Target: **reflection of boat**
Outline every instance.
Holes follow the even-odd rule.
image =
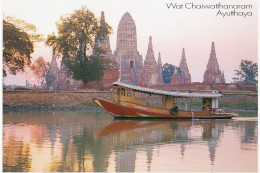
[[[119,82],[115,82],[114,85],[117,86],[117,94],[115,98],[115,103],[96,98],[92,99],[108,112],[112,113],[115,118],[166,118],[175,119],[222,119],[224,118],[229,119],[236,116],[238,114],[221,112],[218,108],[218,99],[222,94],[214,93],[209,94],[201,93],[193,93],[173,92],[151,89],[144,87],[131,85]],[[180,110],[176,105],[176,98],[201,98],[203,102],[202,111],[196,111]],[[157,95],[161,96],[162,103],[162,107],[154,107],[146,105],[145,101],[137,98],[135,93],[147,94],[152,95]]]
[[[173,121],[154,121],[130,120],[117,120],[119,121],[114,121],[110,124],[109,124],[102,129],[103,130],[99,132],[96,137],[100,137],[118,133],[125,131],[130,131],[135,129],[146,128],[150,128],[154,126],[165,124],[168,124],[175,121],[171,120]]]
[[[146,132],[152,131],[158,129],[171,129],[176,130],[179,128],[189,128],[192,126],[201,126],[205,127],[209,126],[213,128],[214,128],[215,124],[218,123],[226,123],[226,121],[217,121],[219,122],[212,120],[205,121],[200,121],[180,120],[146,120],[131,119],[127,120],[114,120],[109,124],[104,127],[96,136],[97,138],[106,136],[114,134],[118,134],[122,132],[124,132],[137,133],[133,131],[140,131],[140,129],[145,129]]]
[[[148,143],[152,144],[159,143],[163,143],[171,141],[180,141],[178,140],[189,142],[198,140],[200,141],[201,139],[206,140],[211,139],[213,134],[215,135],[218,133],[212,133],[213,129],[218,129],[218,127],[223,126],[228,122],[226,121],[217,121],[213,120],[203,121],[178,120],[143,120],[134,119],[130,120],[115,120],[106,126],[100,131],[96,134],[96,138],[101,138],[105,137],[110,139],[112,138],[115,143],[120,144],[120,146],[130,146],[137,145],[141,143]],[[193,128],[199,127],[193,135],[189,134],[194,132],[190,130],[193,126]]]

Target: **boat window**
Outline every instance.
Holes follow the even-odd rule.
[[[130,97],[131,97],[131,90],[127,90],[127,96]]]
[[[121,88],[121,92],[122,96],[125,96],[125,88]]]

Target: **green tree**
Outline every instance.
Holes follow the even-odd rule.
[[[35,60],[35,61],[30,67],[32,71],[38,80],[42,83],[43,83],[43,82],[46,77],[49,67],[50,64],[44,60],[44,58],[40,56],[40,57]]]
[[[65,17],[63,15],[57,23],[58,35],[56,36],[53,34],[47,37],[46,44],[55,48],[55,50],[63,56],[63,61],[68,69],[73,78],[77,80],[83,80],[84,84],[83,88],[87,86],[88,82],[102,79],[104,70],[106,65],[106,61],[104,61],[104,57],[100,49],[96,45],[98,41],[103,39],[105,34],[111,33],[111,28],[107,23],[104,28],[98,25],[98,21],[94,14],[85,7],[81,7],[83,8],[76,10],[71,14]]]
[[[252,61],[246,60],[241,60],[241,62],[238,70],[235,70],[236,73],[234,74],[238,77],[234,77],[233,79],[235,83],[248,84],[253,84],[257,86],[258,84],[258,67],[257,63],[253,63]]]
[[[43,35],[38,33],[37,34],[37,30],[36,26],[21,19],[19,19],[9,16],[8,16],[4,19],[7,23],[8,22],[13,24],[22,31],[27,33],[29,37],[29,38],[33,43],[38,42],[44,41]]]
[[[54,53],[58,52],[56,50],[59,48],[58,43],[57,37],[54,32],[53,33],[48,35],[45,41],[45,45],[51,47],[52,47],[53,51],[53,53]]]
[[[14,75],[18,72],[22,71],[23,72],[26,66],[29,66],[31,62],[31,53],[33,53],[34,49],[33,43],[36,42],[42,41],[42,37],[41,35],[36,33],[36,29],[34,25],[28,23],[23,20],[17,19],[10,17],[6,17],[3,21],[3,76],[6,77],[7,75],[7,71]]]
[[[167,64],[164,64],[162,68],[162,72],[163,82],[166,84],[171,82],[171,78],[175,71],[176,72],[179,74],[181,73],[181,72],[180,68],[171,64],[165,63]]]

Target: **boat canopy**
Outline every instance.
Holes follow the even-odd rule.
[[[136,86],[120,82],[114,82],[113,85],[118,86],[126,87],[127,88],[135,90],[133,91],[138,91],[146,93],[154,94],[158,95],[173,96],[177,97],[192,98],[217,98],[222,96],[221,94],[217,93],[197,93],[179,92],[175,92],[159,90],[148,88],[140,86]]]

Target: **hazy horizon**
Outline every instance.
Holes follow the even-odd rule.
[[[258,8],[257,1],[248,1],[240,0],[234,1],[230,0],[206,1],[201,0],[195,1],[176,0],[173,2],[163,0],[161,1],[151,1],[145,0],[141,1],[133,0],[122,1],[118,0],[78,0],[74,1],[70,0],[56,0],[52,1],[48,0],[2,0],[2,9],[5,16],[12,16],[16,18],[24,20],[35,25],[39,34],[43,34],[45,37],[53,32],[58,32],[55,23],[59,20],[61,15],[71,14],[75,10],[80,8],[84,5],[100,19],[101,11],[104,11],[106,22],[112,26],[114,32],[110,36],[110,46],[113,53],[116,48],[116,41],[117,27],[121,18],[125,12],[129,12],[135,22],[137,33],[137,48],[144,60],[145,59],[148,46],[149,36],[152,36],[154,53],[156,61],[158,60],[158,53],[161,52],[162,64],[168,63],[179,66],[181,58],[182,48],[185,48],[186,59],[191,76],[192,82],[202,82],[204,73],[209,59],[211,47],[211,43],[215,42],[216,53],[220,70],[224,71],[226,82],[229,83],[233,81],[234,74],[234,70],[239,68],[239,64],[243,58],[254,62],[258,62]],[[252,12],[252,16],[229,16],[223,17],[217,14],[219,9],[168,9],[166,3],[176,3],[185,5],[192,2],[197,5],[213,5],[217,3],[239,5],[252,5],[252,9],[237,9],[236,12]],[[32,62],[41,55],[49,62],[52,55],[51,48],[45,47],[43,42],[35,46]],[[33,74],[19,74],[15,76],[9,74],[4,80],[4,84],[12,84],[25,85],[25,79],[30,80]],[[223,10],[228,12],[232,10]]]

